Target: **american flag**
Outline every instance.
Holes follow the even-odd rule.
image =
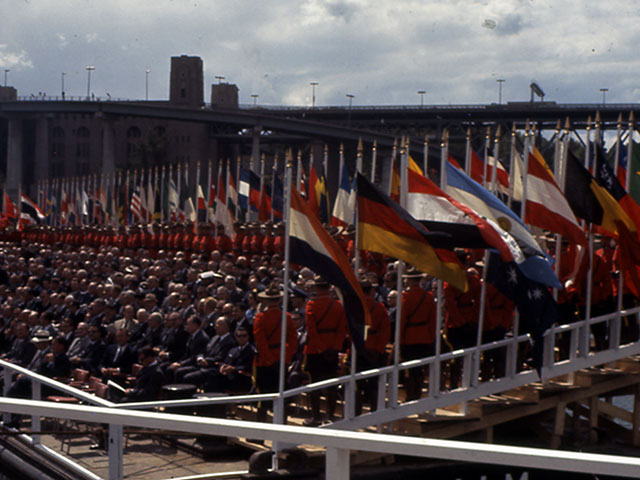
[[[143,219],[143,214],[141,198],[141,190],[139,185],[135,187],[131,200],[130,210],[134,218],[136,218],[140,223]]]

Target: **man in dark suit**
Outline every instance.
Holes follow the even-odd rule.
[[[189,335],[183,328],[181,315],[177,312],[173,312],[165,317],[161,343],[159,347],[161,352],[158,355],[158,359],[163,370],[172,363],[181,358],[184,353]]]
[[[252,383],[251,379],[254,356],[256,351],[253,345],[249,343],[249,332],[246,328],[241,326],[236,329],[235,336],[238,345],[230,349],[228,354],[217,372],[211,374],[206,381],[204,388],[205,392],[223,392],[228,390],[234,392],[249,392]]]
[[[130,335],[128,328],[123,327],[116,331],[116,343],[107,346],[100,365],[100,371],[103,378],[118,377],[129,374],[132,366],[137,360],[137,353],[128,343]]]
[[[198,316],[194,315],[187,319],[185,329],[189,335],[188,339],[186,343],[185,351],[181,358],[169,365],[164,372],[168,383],[172,383],[174,379],[176,371],[185,366],[193,365],[197,362],[197,357],[205,352],[209,339],[208,335],[201,329],[202,321]]]
[[[230,349],[236,345],[234,338],[229,332],[229,324],[226,316],[221,316],[216,321],[215,327],[217,333],[208,343],[203,356],[196,358],[195,365],[185,366],[185,370],[179,371],[182,381],[176,376],[176,381],[194,384],[199,386],[203,385],[209,375],[213,372],[218,371],[220,366],[226,357]]]
[[[136,382],[134,387],[126,390],[121,402],[137,402],[150,401],[158,399],[160,394],[161,388],[164,383],[164,377],[156,360],[156,355],[152,347],[146,346],[141,349],[139,353],[139,362],[143,367],[138,373],[136,377]]]
[[[87,369],[92,374],[99,375],[99,367],[105,352],[106,346],[102,338],[104,331],[104,327],[97,325],[91,325],[89,328],[89,334],[90,342],[84,351],[71,359],[72,364],[79,368]]]
[[[24,367],[28,365],[36,352],[36,347],[29,337],[29,328],[25,322],[20,322],[16,325],[15,332],[16,337],[14,340],[9,351],[1,358]]]
[[[36,346],[37,350],[30,363],[27,369],[51,378],[64,378],[69,376],[71,368],[71,364],[66,354],[68,344],[66,340],[62,335],[52,340],[54,342],[50,345],[52,338],[46,330],[39,330],[32,339],[33,344]],[[6,395],[9,397],[16,398],[30,398],[32,391],[32,384],[31,379],[20,373]],[[7,426],[14,428],[19,428],[20,419],[20,415],[12,415],[11,419]],[[49,394],[44,388],[42,394],[44,396]]]

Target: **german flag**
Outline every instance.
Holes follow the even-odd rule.
[[[450,283],[465,292],[467,288],[465,269],[450,250],[441,250],[450,246],[452,236],[438,232],[429,232],[405,210],[371,183],[362,175],[357,173],[358,248],[387,255],[391,257],[400,259],[427,273]]]
[[[597,225],[616,236],[620,233],[620,225],[624,225],[629,232],[636,232],[636,226],[618,202],[606,188],[599,184],[573,153],[569,151],[568,156],[566,176],[569,180],[565,194],[571,208],[577,216],[592,224]]]

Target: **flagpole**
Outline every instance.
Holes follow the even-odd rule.
[[[323,171],[325,182],[327,181],[328,177],[328,156],[329,158],[328,150],[328,146],[325,142],[323,154]]]
[[[496,179],[497,181],[497,172],[499,160],[499,154],[501,131],[501,125],[498,126],[494,140],[494,150],[492,171],[491,186],[491,191],[495,196],[497,192]]]
[[[266,186],[264,181],[265,157],[265,153],[261,153],[260,164],[260,199],[258,205],[258,219],[259,221],[261,202],[262,204],[263,195],[265,195],[265,190]]]
[[[591,317],[592,282],[593,268],[593,254],[594,242],[591,222],[588,228],[588,244],[589,266],[587,274],[587,292],[585,310],[585,325],[582,334],[580,350],[580,356],[587,357],[589,352],[590,330],[589,321]],[[590,158],[591,134],[591,117],[588,118],[587,128],[585,156],[584,162],[586,167],[590,172],[592,171],[589,167]]]
[[[525,138],[523,154],[523,173],[522,171],[523,179],[523,191],[521,205],[520,217],[524,223],[525,220],[526,212],[527,190],[528,176],[529,150],[530,152],[530,131],[529,118],[526,122],[525,133]]]
[[[389,173],[389,180],[387,192],[390,197],[392,192],[393,178],[393,171],[397,154],[397,138],[394,138],[394,142],[393,144],[390,164]]]
[[[371,182],[375,184],[375,178],[377,159],[377,140],[374,140],[373,146],[372,149],[372,163],[371,178]],[[342,165],[339,167],[342,169]],[[339,172],[342,173],[342,170]]]
[[[302,151],[298,150],[297,157],[296,179],[295,188],[300,190],[300,186],[302,178],[303,171],[302,158],[301,152]],[[286,164],[286,159],[285,162]]]
[[[633,142],[633,137],[635,126],[634,115],[632,110],[629,115],[628,126],[629,133],[628,138],[627,162],[626,183],[627,187],[626,188],[628,192],[631,192],[631,178],[632,164]]]
[[[561,124],[559,118],[556,125],[555,135],[554,166],[556,180],[559,184],[561,170],[562,172],[562,142],[560,132]],[[554,270],[557,277],[560,278],[560,258],[562,253],[561,249],[562,235],[555,233],[555,257]],[[557,300],[558,294],[558,288],[553,288],[554,299]]]
[[[485,135],[484,156],[483,175],[482,180],[482,184],[486,189],[488,185],[487,176],[489,155],[489,151],[491,140],[491,126],[487,126],[486,134]]]
[[[429,179],[428,170],[428,161],[429,145],[429,141],[428,134],[425,134],[423,153],[423,163],[424,169],[423,167],[424,176]]]
[[[241,161],[241,157],[237,157],[236,168],[236,192],[238,192],[240,188],[240,183]],[[240,207],[239,203],[236,198],[235,213],[235,219],[238,220],[240,216]],[[246,217],[247,213],[245,213],[245,219],[244,219],[246,222]]]
[[[508,207],[511,208],[515,192],[516,174],[516,170],[515,166],[517,161],[516,152],[516,122],[514,121],[512,125],[511,134],[510,157],[509,191]]]
[[[273,164],[272,168],[271,191],[271,201],[270,218],[270,222],[274,222],[274,207],[273,205],[275,197],[275,179],[277,174],[278,162],[278,156],[277,151],[274,156]]]
[[[395,321],[393,370],[390,388],[390,407],[394,409],[398,402],[399,373],[401,334],[402,304],[402,297],[403,277],[405,269],[405,263],[399,259],[397,262],[397,269],[396,290],[397,294],[396,309],[396,317]],[[406,208],[406,202],[402,203],[405,196],[403,194],[403,185],[402,176],[406,178],[407,174],[408,163],[406,159],[404,139],[402,138],[400,146],[400,172],[401,180],[400,184],[399,201],[402,207]],[[394,149],[392,159],[392,167],[391,172],[393,176],[393,165],[395,161],[396,149],[396,143],[394,140]]]
[[[284,403],[283,394],[285,387],[286,344],[287,332],[288,289],[289,283],[290,259],[290,219],[292,180],[292,154],[290,150],[287,156],[285,171],[285,175],[284,196],[285,206],[283,214],[285,222],[285,242],[284,246],[285,262],[284,277],[283,279],[284,285],[281,326],[280,353],[278,394],[279,393],[278,403],[280,407],[277,415],[274,415],[274,423],[284,423]]]

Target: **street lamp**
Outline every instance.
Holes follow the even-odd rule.
[[[251,94],[251,96],[253,99],[253,106],[256,107],[257,105],[257,98],[260,96],[257,94]]]
[[[423,102],[424,96],[424,94],[427,92],[424,90],[420,90],[416,92],[418,93],[416,94],[420,95],[421,107],[425,106],[424,105],[424,100]]]
[[[315,99],[316,101],[315,93],[315,89],[318,84],[318,82],[310,82],[310,84],[312,87],[312,108],[315,107]]]
[[[145,72],[145,98],[147,102],[148,100],[148,85],[150,69],[146,69]]]
[[[346,96],[349,100],[348,111],[348,122],[347,126],[350,127],[351,119],[351,115],[352,101],[355,96],[351,94],[346,94]]]
[[[91,99],[90,98],[90,87],[91,75],[91,71],[95,70],[95,67],[93,66],[86,66],[86,69],[88,73],[87,93],[87,100]]]
[[[8,74],[10,71],[10,69],[4,69],[4,85],[6,88],[8,84],[7,81]]]
[[[606,94],[607,91],[608,93],[608,88],[600,88],[600,90],[602,93],[602,106],[605,106]]]
[[[220,85],[222,82],[226,77],[224,76],[215,76],[215,77],[219,82]]]
[[[65,98],[65,86],[64,82],[66,74],[65,72],[61,72],[61,96],[63,101]]]
[[[502,89],[503,83],[507,80],[503,79],[497,79],[496,82],[498,82],[499,86],[499,94],[498,103],[500,106],[502,99]]]

